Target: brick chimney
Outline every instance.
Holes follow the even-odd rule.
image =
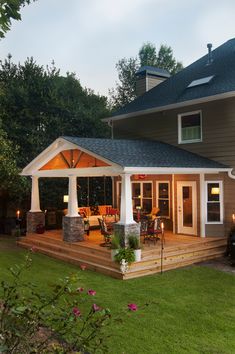
[[[160,68],[149,66],[142,66],[136,73],[136,92],[137,96],[141,96],[142,95],[165,80],[170,77],[170,73],[166,70]]]

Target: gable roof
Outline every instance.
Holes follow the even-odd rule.
[[[100,156],[111,162],[123,167],[151,167],[184,168],[203,168],[228,169],[228,167],[222,164],[182,149],[159,141],[141,140],[111,139],[83,138],[63,136],[62,138],[84,149]]]
[[[117,117],[126,115],[135,113],[153,109],[153,108],[166,109],[172,105],[194,101],[204,98],[213,98],[213,96],[229,93],[235,93],[235,38],[226,42],[211,52],[212,58],[212,62],[208,65],[208,53],[204,56],[176,74],[172,76],[122,108],[113,114],[113,116],[103,120],[108,120],[114,118],[119,119]],[[212,76],[213,77],[208,83],[191,87],[188,87],[192,81],[201,79]]]

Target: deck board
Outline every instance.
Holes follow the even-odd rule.
[[[37,251],[49,256],[78,265],[85,264],[87,268],[102,273],[121,279],[129,279],[157,273],[161,271],[161,251],[162,247],[160,239],[156,244],[144,244],[142,250],[142,258],[140,262],[136,262],[131,264],[127,273],[121,274],[118,264],[111,261],[111,251],[106,247],[100,247],[104,242],[103,237],[98,229],[91,231],[89,236],[85,235],[85,240],[81,242],[71,243],[67,243],[62,240],[62,230],[47,231],[43,235],[34,234],[29,234],[18,242],[19,246],[26,248],[36,247]],[[193,236],[181,235],[176,235],[171,232],[166,232],[163,254],[163,263],[162,267],[164,271],[182,267],[202,261],[220,257],[225,253],[227,241],[225,237],[211,237],[201,238]]]

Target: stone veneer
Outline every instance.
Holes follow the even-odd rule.
[[[36,232],[36,228],[38,224],[43,224],[44,227],[45,225],[45,213],[43,212],[28,212],[27,215],[27,232],[30,233],[34,233]]]
[[[72,242],[83,241],[84,239],[84,222],[82,217],[81,216],[75,217],[77,216],[73,217],[64,216],[63,219],[63,240],[67,242]]]
[[[128,244],[128,238],[130,235],[134,235],[139,238],[140,238],[140,224],[136,223],[130,224],[123,224],[117,223],[115,224],[114,225],[114,233],[119,236],[121,243],[122,246],[127,246]]]

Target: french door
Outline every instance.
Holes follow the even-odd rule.
[[[197,204],[196,181],[178,181],[177,184],[177,232],[183,234],[197,235]]]

